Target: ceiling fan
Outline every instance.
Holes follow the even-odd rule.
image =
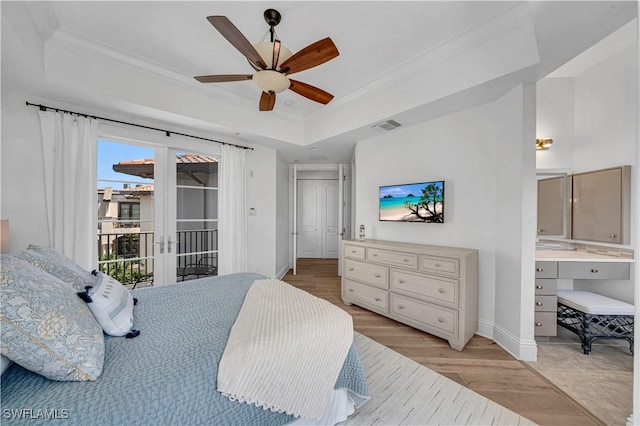
[[[256,72],[252,74],[207,75],[193,77],[201,83],[213,83],[252,80],[262,91],[259,106],[259,111],[271,111],[274,107],[277,93],[289,89],[308,99],[324,104],[329,103],[334,96],[323,90],[308,84],[288,78],[289,75],[320,65],[338,56],[339,52],[332,40],[328,37],[311,44],[294,54],[281,43],[276,37],[275,28],[281,21],[281,15],[277,10],[267,9],[264,13],[264,18],[269,26],[270,41],[252,45],[226,16],[208,16],[208,20],[237,50],[245,56]]]

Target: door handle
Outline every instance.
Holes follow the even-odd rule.
[[[164,254],[164,239],[165,238],[161,237],[158,239],[160,240],[154,243],[159,245],[159,247],[160,254]]]
[[[167,245],[168,253],[171,253],[171,247],[173,243],[171,240],[171,236],[168,237]]]

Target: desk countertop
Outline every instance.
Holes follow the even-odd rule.
[[[535,259],[541,261],[549,261],[594,262],[611,262],[634,263],[634,259],[606,255],[602,254],[590,253],[585,251],[569,250],[536,250]]]

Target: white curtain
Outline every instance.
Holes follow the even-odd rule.
[[[219,186],[220,190],[219,233],[219,241],[218,265],[220,274],[227,274],[247,271],[247,222],[246,199],[246,150],[231,146],[223,145],[220,166]]]
[[[48,223],[49,245],[61,252],[87,270],[97,268],[97,244],[96,240],[97,218],[95,210],[97,201],[96,182],[96,149],[98,121],[56,112],[40,111],[44,166],[46,214]]]

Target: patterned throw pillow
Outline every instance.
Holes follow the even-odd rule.
[[[79,298],[73,288],[68,284],[21,259],[12,255],[1,255],[0,259],[1,317],[2,323],[0,353],[16,363],[47,378],[62,381],[92,381],[97,379],[102,372],[104,360],[104,333],[85,303]]]
[[[77,292],[84,291],[85,286],[90,286],[94,284],[95,279],[90,272],[84,269],[67,257],[55,249],[33,245],[29,245],[28,249],[14,253],[14,255],[25,260],[57,278],[72,285]]]
[[[128,289],[127,289],[117,280],[99,271],[95,271],[96,278],[95,285],[87,288],[85,292],[79,294],[88,305],[95,318],[102,327],[104,332],[112,336],[125,336],[130,332],[133,326],[133,318],[134,300]]]

